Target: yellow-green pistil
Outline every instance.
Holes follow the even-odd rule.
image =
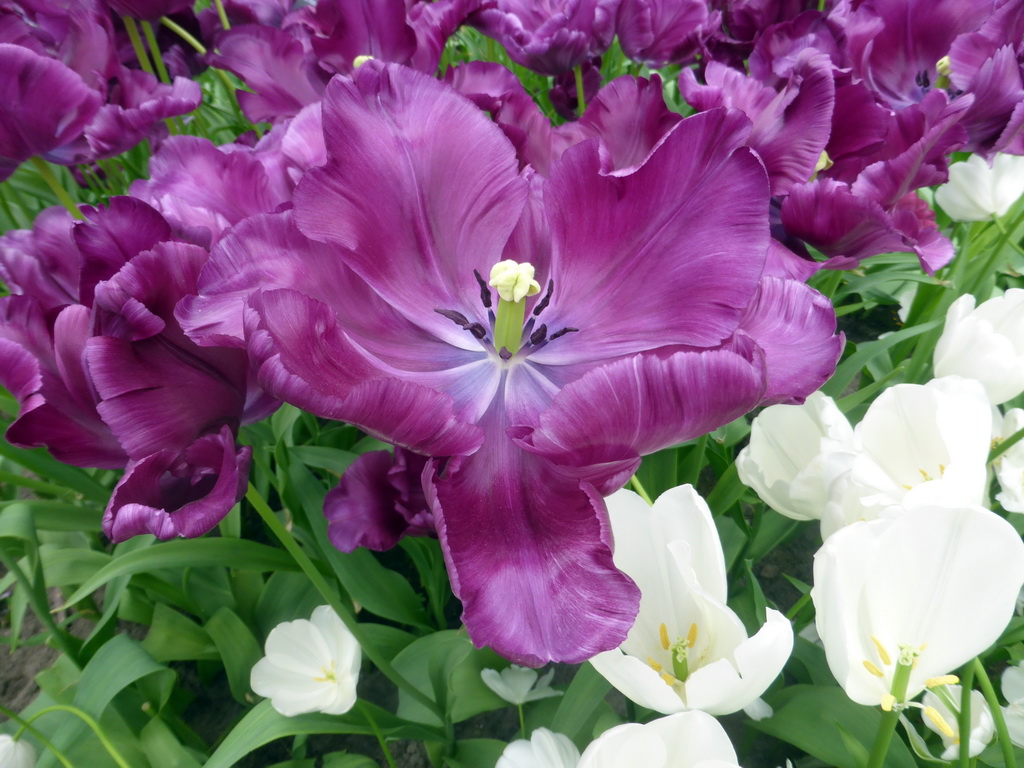
[[[525,314],[526,298],[540,293],[540,285],[534,278],[534,267],[528,262],[520,263],[513,260],[505,260],[494,265],[490,274],[489,285],[497,290],[499,298],[494,331],[494,346],[499,352],[503,347],[511,355],[515,355],[521,347]]]

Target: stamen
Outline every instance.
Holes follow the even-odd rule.
[[[871,636],[871,639],[875,646],[880,659],[884,665],[891,665],[891,658],[882,644],[875,636]]]
[[[863,660],[863,665],[867,670],[871,674],[877,677],[882,678],[884,677],[884,674],[878,667],[868,660]]]
[[[925,681],[925,687],[932,688],[947,685],[955,685],[959,683],[959,678],[955,675],[945,675],[941,676],[930,678]]]
[[[647,661],[648,665],[655,671],[661,673],[663,666],[652,658],[648,656]]]
[[[944,735],[950,738],[955,738],[956,733],[948,723],[935,708],[929,706],[924,708],[924,715],[928,717]]]
[[[532,314],[537,317],[548,305],[551,299],[553,291],[553,280],[549,279],[547,290],[544,296],[537,304],[533,310]]]
[[[322,677],[314,677],[313,682],[337,682],[335,667],[335,662],[332,658],[329,669],[325,666],[321,666]]]
[[[502,360],[507,361],[511,359],[513,355],[507,348],[503,346],[499,351],[499,356]]]
[[[919,469],[919,471],[922,476],[926,482],[932,480],[933,478],[923,469]]]
[[[481,300],[484,307],[489,309],[492,305],[492,296],[488,285],[484,279],[483,279],[478,270],[474,269],[473,273],[481,288]]]
[[[537,345],[545,340],[547,333],[547,328],[546,324],[543,324],[530,335],[529,340],[532,345]]]
[[[687,636],[687,642],[690,648],[695,647],[695,644],[698,632],[698,627],[696,623],[692,623]]]
[[[550,336],[550,340],[554,340],[562,336],[572,332],[577,332],[580,330],[578,328],[570,327],[566,327],[556,332]]]
[[[666,624],[661,622],[659,629],[659,637],[662,648],[666,651],[670,649],[670,640]]]
[[[892,711],[893,707],[896,702],[896,698],[891,694],[885,694],[881,701],[881,707],[883,711],[888,712]]]
[[[470,332],[477,340],[482,340],[486,335],[486,330],[484,326],[477,322],[471,322],[461,313],[455,310],[435,309],[434,311],[451,320],[464,329]]]
[[[671,675],[667,673],[662,673],[661,677],[664,682],[671,687],[678,681]]]

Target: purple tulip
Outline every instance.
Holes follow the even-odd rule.
[[[530,0],[497,0],[471,16],[471,20],[474,26],[503,45],[513,61],[541,74],[558,75],[602,54],[608,49],[615,34],[615,17],[619,0],[547,0],[541,3]]]
[[[841,350],[831,311],[810,310],[813,291],[768,289],[760,283],[769,241],[767,180],[759,159],[744,146],[750,125],[740,113],[715,110],[680,122],[631,171],[609,172],[599,140],[582,141],[553,162],[549,178],[521,176],[514,147],[484,113],[441,83],[405,68],[369,64],[327,86],[323,109],[328,162],[308,172],[295,192],[295,212],[258,217],[238,226],[220,243],[199,287],[200,307],[213,334],[243,334],[263,385],[275,394],[326,418],[344,419],[383,439],[431,458],[424,488],[471,637],[522,663],[581,660],[621,642],[637,610],[637,588],[614,567],[603,495],[621,487],[648,453],[704,433],[744,413],[764,398],[801,399],[824,380]],[[505,259],[533,263],[541,291],[530,298],[496,295],[487,281],[493,266]],[[794,343],[787,353],[762,348],[757,306],[779,319],[773,344]],[[795,381],[773,357],[799,354],[814,381]]]
[[[333,545],[342,551],[350,552],[360,546],[380,551],[390,549],[405,535],[436,535],[434,523],[423,492],[421,478],[428,459],[396,446],[393,456],[389,451],[375,451],[361,455],[345,472],[338,486],[327,495],[324,504],[324,513],[329,522],[328,535]]]
[[[653,68],[663,67],[667,64],[692,64],[702,49],[704,42],[721,25],[720,13],[710,11],[707,0],[622,0],[618,8],[616,29],[624,54],[633,61],[644,63]]]

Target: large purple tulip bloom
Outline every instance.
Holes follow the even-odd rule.
[[[740,113],[717,109],[680,122],[634,170],[611,171],[597,139],[571,146],[551,167],[549,178],[520,173],[514,147],[482,111],[441,83],[408,69],[371,63],[328,85],[323,110],[328,162],[306,174],[296,191],[294,213],[264,215],[239,224],[219,245],[201,280],[191,328],[216,338],[239,333],[244,318],[249,351],[270,391],[322,416],[344,420],[432,459],[424,474],[426,492],[470,636],[521,663],[582,660],[621,643],[634,618],[639,597],[635,584],[614,568],[604,495],[622,486],[648,453],[699,435],[733,419],[768,396],[775,400],[803,397],[827,377],[840,350],[832,315],[803,284],[761,285],[768,240],[768,179],[758,158],[743,145],[751,126]],[[532,263],[543,290],[525,302],[526,322],[511,334],[517,353],[495,335],[503,306],[484,278],[503,259]],[[815,375],[798,383],[776,362],[790,343]],[[756,307],[779,320],[764,324],[750,313]]]

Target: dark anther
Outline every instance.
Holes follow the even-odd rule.
[[[566,327],[551,335],[550,338],[552,341],[562,336],[572,332],[577,332],[580,330],[578,328],[570,327]]]
[[[547,328],[546,324],[543,324],[529,336],[530,344],[537,345],[545,340],[547,333]]]
[[[553,291],[553,280],[549,280],[547,290],[544,296],[533,309],[533,315],[538,316],[548,305],[551,299]]]
[[[512,354],[507,348],[503,346],[499,351],[499,355],[503,361],[507,361],[512,358]]]
[[[490,308],[492,305],[492,298],[489,286],[484,280],[478,271],[474,269],[474,274],[481,288],[481,300],[485,308]]]
[[[463,315],[455,310],[435,309],[435,312],[451,320],[462,327],[466,329],[469,325],[468,319]]]
[[[469,331],[477,340],[482,340],[486,335],[486,330],[483,325],[477,322],[471,322],[462,314],[454,310],[436,309],[434,311],[453,321],[465,330]]]
[[[915,79],[917,85],[922,88],[928,88],[930,84],[930,78],[928,72],[921,70],[917,75]]]

